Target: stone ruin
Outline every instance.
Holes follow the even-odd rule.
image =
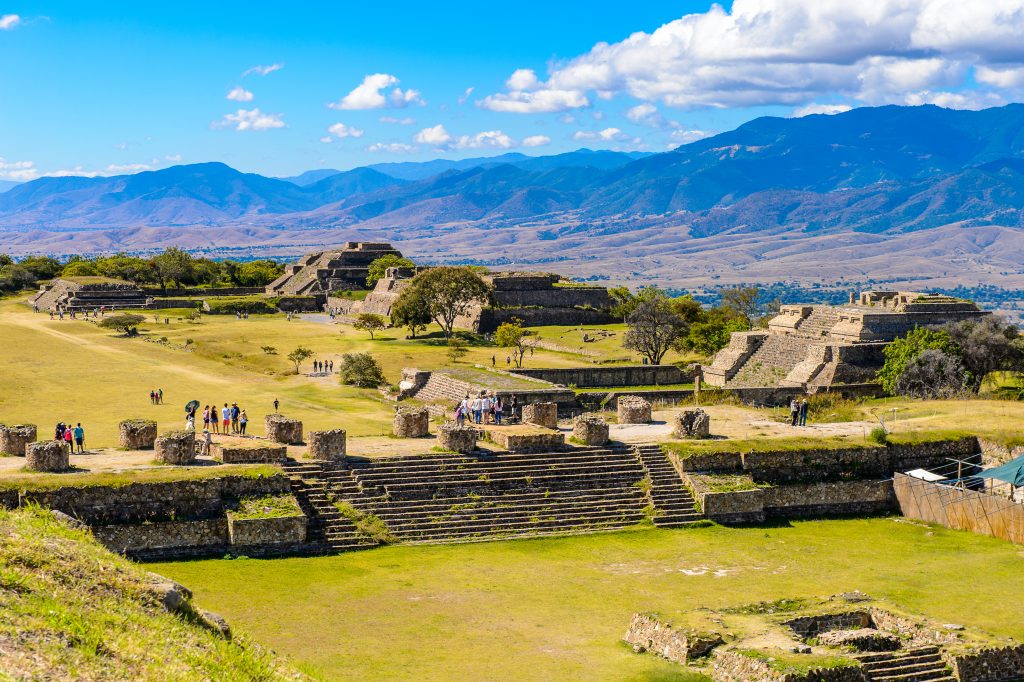
[[[131,309],[144,309],[152,306],[152,299],[147,297],[144,291],[130,282],[102,277],[69,277],[56,279],[49,283],[42,285],[38,293],[29,299],[30,304],[42,310],[67,311],[92,310],[103,307],[116,310]]]
[[[695,439],[705,439],[710,437],[710,416],[704,410],[697,408],[698,409],[685,410],[675,415],[675,423],[673,434],[676,438]]]
[[[573,431],[572,438],[580,444],[588,446],[602,446],[607,444],[609,440],[609,425],[605,420],[595,415],[584,414],[576,417],[573,421]]]
[[[157,436],[157,421],[142,419],[131,419],[120,422],[119,427],[119,446],[125,450],[132,450],[153,449]]]
[[[400,408],[396,411],[393,421],[393,432],[395,436],[402,438],[417,438],[429,435],[430,412],[425,408]]]
[[[10,426],[0,425],[0,453],[18,456],[26,456],[26,446],[36,440],[37,436],[37,426],[27,424]]]
[[[558,408],[557,403],[551,402],[537,402],[524,405],[521,409],[522,415],[522,422],[525,423],[552,429],[557,429],[558,413]]]
[[[283,464],[287,458],[287,449],[286,445],[260,440],[251,440],[231,439],[226,441],[212,444],[212,454],[213,458],[225,464]]]
[[[174,465],[188,465],[195,462],[196,454],[195,431],[171,431],[163,434],[156,438],[154,443],[156,459],[163,464]]]
[[[298,420],[285,417],[279,414],[268,414],[265,418],[265,430],[267,439],[274,442],[286,444],[303,444],[303,423]]]
[[[438,448],[463,454],[472,453],[476,448],[478,433],[476,429],[468,426],[460,427],[454,422],[447,422],[438,428],[436,437]]]
[[[308,432],[308,455],[310,459],[321,461],[336,461],[345,459],[347,448],[347,432],[342,429],[320,430]]]
[[[933,328],[960,321],[979,318],[989,314],[971,302],[936,294],[892,291],[867,291],[843,305],[784,305],[765,330],[732,333],[729,344],[715,355],[711,363],[702,367],[703,380],[711,387],[778,387],[827,388],[833,385],[871,383],[884,362],[884,349],[891,342],[918,327]]]
[[[266,288],[266,294],[277,296],[296,296],[325,295],[333,291],[352,290],[365,290],[367,286],[368,266],[376,259],[386,255],[395,255],[401,257],[401,253],[387,243],[347,242],[342,249],[307,254],[295,264],[288,266],[283,274]]]
[[[644,398],[634,395],[621,396],[617,400],[617,420],[619,424],[646,424],[652,422],[652,407],[650,402]]]
[[[26,468],[33,471],[42,472],[61,472],[70,469],[70,455],[68,445],[56,440],[49,440],[27,444],[26,449]]]

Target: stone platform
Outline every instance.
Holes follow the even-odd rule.
[[[260,463],[283,464],[287,457],[287,446],[261,439],[225,438],[213,443],[211,449],[211,457],[225,464],[256,464]]]
[[[521,425],[485,425],[477,426],[485,433],[485,438],[499,447],[510,452],[542,452],[559,449],[565,446],[565,434],[559,431],[528,424]]]

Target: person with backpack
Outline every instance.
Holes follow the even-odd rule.
[[[241,409],[239,415],[238,419],[239,427],[239,435],[246,435],[246,430],[248,419],[245,409]]]
[[[77,423],[75,428],[73,430],[73,435],[74,441],[78,454],[82,454],[84,450],[84,429],[80,423]]]
[[[790,418],[791,426],[797,427],[798,423],[800,410],[800,405],[798,399],[794,397],[790,403]]]
[[[500,397],[496,396],[494,400],[493,409],[494,416],[496,425],[501,425],[502,421],[503,411],[504,407],[503,402]]]

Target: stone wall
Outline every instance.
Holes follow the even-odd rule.
[[[176,555],[181,552],[191,555],[201,555],[226,551],[229,542],[227,520],[223,518],[213,519],[132,524],[115,524],[92,527],[93,535],[105,546],[112,551],[132,557],[157,552]]]
[[[554,431],[531,433],[501,429],[486,431],[487,438],[499,446],[511,452],[521,453],[530,452],[549,452],[563,448],[565,444],[565,437],[562,432]]]
[[[0,453],[4,453],[17,456],[25,456],[26,452],[26,446],[36,440],[37,436],[37,429],[36,425],[16,425],[10,426],[0,425]]]
[[[515,374],[566,386],[572,385],[578,388],[643,386],[654,385],[667,385],[693,382],[693,372],[685,372],[675,365],[636,365],[630,366],[556,368],[549,369],[537,368],[524,368],[509,370]]]
[[[133,419],[119,422],[119,444],[122,449],[129,450],[154,449],[157,436],[157,421],[143,419]]]
[[[726,524],[761,523],[766,519],[762,489],[753,489],[718,492],[713,491],[711,484],[714,478],[706,476],[691,474],[686,478],[705,517],[716,522]],[[748,477],[733,477],[738,481]]]
[[[341,460],[345,458],[347,449],[347,431],[340,429],[326,430],[311,431],[308,435],[308,454],[311,459],[322,461],[328,461]]]
[[[610,430],[608,423],[599,417],[592,415],[579,415],[573,421],[573,429],[572,438],[576,441],[583,445],[592,446],[602,446],[608,443]]]
[[[647,399],[634,395],[632,396],[624,396],[618,400],[617,407],[617,420],[619,424],[643,424],[650,423],[652,419],[652,411],[651,404]]]
[[[393,420],[393,432],[395,436],[402,438],[415,438],[427,436],[429,432],[430,415],[428,410],[424,408],[405,408],[396,410]]]
[[[482,333],[491,333],[503,323],[518,319],[525,327],[550,326],[595,325],[616,322],[608,311],[582,308],[488,308],[481,309],[478,315],[463,316],[456,320],[456,325]]]
[[[264,287],[235,287],[213,288],[170,288],[164,289],[147,287],[143,290],[147,295],[156,298],[204,297],[261,295],[266,292]]]
[[[225,464],[283,464],[287,458],[287,446],[264,441],[255,441],[251,443],[226,442],[222,443],[213,443],[211,456]]]
[[[522,422],[553,429],[557,428],[558,412],[558,407],[556,403],[550,402],[536,402],[522,406]]]
[[[637,653],[648,652],[679,664],[685,665],[697,658],[704,656],[715,647],[723,643],[722,638],[716,633],[700,633],[690,630],[677,628],[654,615],[638,613],[634,614],[623,640],[632,646]]]
[[[471,427],[458,427],[455,422],[447,422],[439,427],[437,434],[437,445],[442,449],[465,454],[473,452],[476,448],[477,430]]]
[[[166,433],[156,438],[154,447],[157,461],[172,465],[184,465],[191,464],[195,459],[195,431],[178,431]]]
[[[861,668],[854,664],[845,667],[823,668],[813,668],[804,673],[784,673],[773,668],[771,662],[765,659],[748,656],[728,650],[715,649],[712,678],[717,682],[866,682],[867,678]]]
[[[69,457],[69,447],[62,442],[54,440],[31,443],[26,446],[26,460],[25,467],[31,471],[46,472],[59,472],[67,470],[70,466]]]
[[[792,630],[801,639],[813,638],[826,631],[845,630],[855,630],[869,628],[874,626],[870,612],[865,609],[841,613],[819,614],[798,617],[783,623]]]
[[[327,301],[326,295],[315,295],[313,296],[283,296],[277,299],[277,307],[279,311],[284,312],[300,313],[304,312],[309,313],[314,313],[322,311]]]
[[[954,674],[960,682],[1001,682],[1024,679],[1024,645],[989,648],[967,653],[950,654],[946,656],[947,663],[952,667]]]
[[[232,546],[240,548],[268,545],[281,545],[298,544],[305,541],[307,532],[307,520],[304,515],[270,518],[238,518],[230,512],[227,516],[229,540]]]
[[[982,463],[986,466],[1000,465],[1008,462],[1020,456],[1024,455],[1024,446],[1020,445],[1009,447],[1003,444],[983,439],[978,440],[981,453]]]
[[[303,423],[299,420],[287,418],[282,415],[276,414],[269,414],[265,416],[265,431],[267,439],[278,443],[291,444],[301,444],[303,441]]]

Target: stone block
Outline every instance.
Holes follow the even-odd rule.
[[[467,454],[473,452],[476,448],[476,441],[478,436],[477,429],[470,427],[460,427],[454,422],[448,422],[439,427],[436,438],[438,446],[443,449],[460,453]]]
[[[429,432],[430,413],[426,408],[405,408],[398,410],[395,414],[393,421],[393,429],[394,435],[403,438],[414,438],[427,436]]]
[[[119,443],[121,448],[127,450],[153,449],[157,436],[157,424],[154,420],[136,419],[132,419],[119,422]]]
[[[191,431],[177,431],[166,433],[156,438],[155,445],[156,461],[172,465],[185,465],[192,464],[195,460],[195,433]]]
[[[535,452],[548,452],[563,448],[565,444],[565,435],[561,431],[539,430],[532,433],[515,430],[496,429],[487,432],[488,437],[491,441],[510,452],[518,453]]]
[[[26,446],[36,440],[37,436],[37,427],[34,425],[27,424],[10,426],[0,425],[0,453],[5,453],[11,455],[22,456],[26,456]]]
[[[895,651],[901,648],[902,642],[897,635],[872,628],[860,628],[851,630],[834,630],[821,633],[817,637],[819,645],[839,648],[850,647],[858,651],[867,652],[876,652]]]
[[[287,418],[279,414],[268,414],[265,418],[265,429],[267,439],[278,443],[293,444],[301,444],[303,441],[303,423],[298,420]]]
[[[46,472],[58,472],[67,470],[70,466],[69,449],[63,442],[53,440],[31,443],[26,446],[26,468],[33,471]]]
[[[631,395],[619,397],[617,401],[617,420],[619,424],[645,424],[652,422],[652,412],[651,403],[647,400],[639,396]]]
[[[230,545],[235,546],[257,546],[268,545],[297,544],[305,541],[307,530],[307,518],[303,515],[269,518],[238,518],[229,511],[228,515],[228,526]]]
[[[254,441],[250,442],[236,442],[214,443],[212,450],[213,457],[225,464],[283,464],[287,457],[287,449],[285,445],[262,441]]]
[[[695,439],[705,439],[710,437],[710,417],[704,410],[699,409],[685,410],[676,414],[673,435],[678,438]]]
[[[308,444],[309,448],[308,452],[309,458],[321,461],[330,461],[341,460],[345,458],[347,449],[347,432],[342,429],[311,431],[308,435],[309,440]]]
[[[606,421],[597,416],[584,414],[575,418],[573,422],[573,439],[583,445],[592,446],[602,446],[608,443],[609,439],[609,426]]]
[[[553,429],[557,428],[557,404],[552,402],[538,402],[529,404],[522,406],[522,422]]]

